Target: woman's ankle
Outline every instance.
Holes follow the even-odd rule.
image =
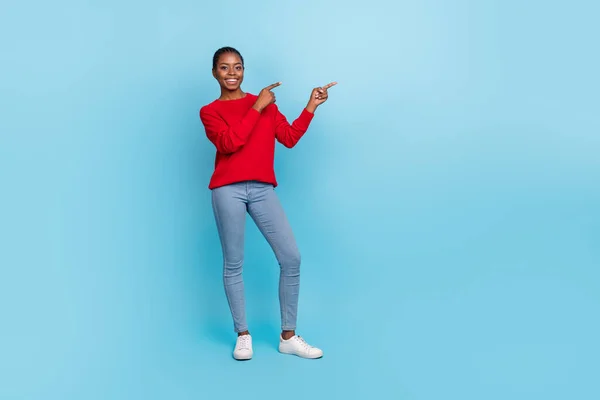
[[[238,333],[238,337],[241,336],[246,335],[250,335],[249,331],[247,329],[246,331],[240,332]]]
[[[295,336],[295,331],[293,330],[283,330],[281,334],[281,335],[284,340],[288,340],[292,337]]]

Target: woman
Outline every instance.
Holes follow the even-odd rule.
[[[313,89],[307,105],[291,126],[275,104],[275,94],[271,91],[282,83],[276,83],[262,89],[258,96],[242,91],[241,86],[244,75],[244,59],[235,48],[223,47],[214,53],[212,73],[220,86],[221,94],[218,99],[201,108],[200,116],[208,138],[216,148],[215,169],[209,184],[212,194],[213,210],[222,248],[224,269],[223,276],[226,295],[233,319],[234,329],[238,335],[233,355],[236,360],[247,360],[253,357],[252,339],[246,323],[244,285],[242,277],[245,221],[247,211],[273,250],[280,266],[279,293],[282,331],[279,340],[279,352],[286,354],[291,354],[306,358],[321,358],[323,351],[310,345],[295,332],[298,306],[300,255],[291,228],[274,189],[277,183],[273,168],[276,140],[288,148],[293,147],[306,132],[317,108],[328,99],[328,90],[335,82],[320,88]]]

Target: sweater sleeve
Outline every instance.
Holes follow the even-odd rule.
[[[214,110],[208,107],[203,107],[200,111],[200,118],[205,128],[207,137],[215,146],[218,152],[225,154],[233,153],[240,149],[247,141],[256,123],[259,119],[260,113],[251,107],[243,118],[230,125]]]
[[[278,141],[286,147],[291,148],[295,146],[308,129],[309,126],[314,116],[304,108],[298,118],[290,125],[285,116],[281,113],[276,106],[275,125],[275,133],[277,141]]]

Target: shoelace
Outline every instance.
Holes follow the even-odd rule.
[[[246,335],[242,335],[239,340],[238,343],[238,348],[243,349],[249,349],[249,345],[250,341],[249,337]]]
[[[310,349],[313,347],[306,343],[306,342],[301,336],[297,336],[297,339],[301,345],[305,347],[306,349]]]

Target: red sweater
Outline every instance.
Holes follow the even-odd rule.
[[[252,108],[258,96],[248,93],[241,99],[224,101],[216,100],[206,106],[202,107],[199,114],[208,138],[216,147],[215,169],[209,184],[211,190],[218,187],[233,183],[250,180],[259,181],[277,186],[274,170],[274,157],[276,140],[288,148],[294,147],[307,130],[314,115],[304,109],[296,120],[290,125],[285,117],[274,103],[269,105],[260,113]]]

